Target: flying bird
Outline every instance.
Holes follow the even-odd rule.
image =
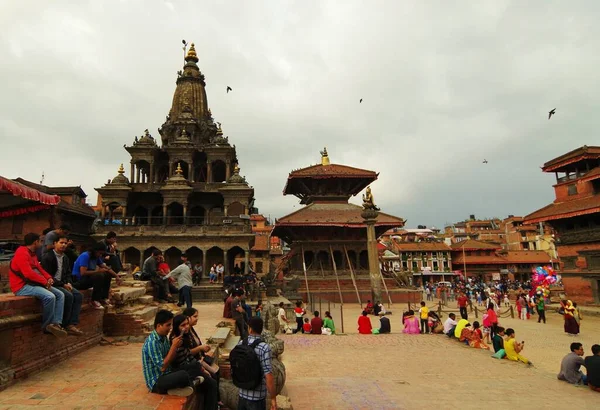
[[[483,162],[483,164],[487,164],[488,163],[487,159],[484,159]]]
[[[551,116],[555,114],[556,110],[556,108],[552,109],[550,112],[549,110],[548,121],[551,117]]]
[[[185,41],[183,38],[182,43],[183,45],[187,45],[186,39]]]
[[[228,85],[226,90],[228,94],[230,90],[231,92],[232,90],[233,89],[229,86]]]
[[[359,103],[362,103],[363,99],[361,98],[359,101]]]

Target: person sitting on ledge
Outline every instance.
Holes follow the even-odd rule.
[[[507,338],[504,343],[504,349],[506,354],[506,358],[509,360],[522,362],[531,366],[533,365],[529,360],[520,354],[524,347],[524,340],[520,343],[516,341],[515,332],[512,328],[508,328],[505,332]]]
[[[374,312],[374,306],[370,299],[369,301],[368,299],[367,304],[364,310],[368,313],[366,314],[373,314]]]
[[[413,310],[409,310],[407,313],[406,317],[404,317],[404,326],[403,333],[412,334],[420,334],[420,329],[419,325],[420,325],[419,319],[415,316],[415,312]]]
[[[325,318],[323,320],[323,327],[330,330],[332,335],[335,334],[335,325],[332,317],[330,312],[326,310],[325,314]]]
[[[584,353],[583,344],[576,342],[570,344],[571,353],[567,354],[562,360],[559,374],[557,376],[558,379],[576,385],[587,385],[587,376],[581,372],[580,367],[585,365],[585,361],[583,357]]]
[[[592,352],[592,356],[587,356],[585,359],[585,365],[587,373],[587,380],[588,386],[592,391],[600,392],[600,345],[596,344],[591,347]]]
[[[118,286],[120,286],[121,281],[116,272],[106,266],[102,258],[105,251],[105,245],[99,242],[92,245],[90,249],[79,256],[75,262],[73,270],[73,276],[75,280],[73,287],[79,290],[83,290],[93,288],[91,306],[96,309],[104,309],[104,307],[113,307],[109,300],[109,294],[112,277],[114,277]]]
[[[380,319],[380,323],[379,334],[386,334],[391,333],[391,326],[390,322],[388,318],[384,316],[383,315]]]
[[[314,312],[314,317],[311,321],[310,326],[311,324],[311,333],[313,334],[317,334],[321,335],[322,334],[323,322],[322,317],[321,319],[319,311]]]
[[[364,310],[361,315],[358,319],[358,330],[360,334],[372,334],[372,325],[370,319],[366,310]]]
[[[65,255],[65,251],[68,245],[68,241],[66,235],[59,235],[53,245],[53,249],[45,253],[42,258],[41,264],[44,269],[52,275],[54,280],[53,287],[63,293],[64,297],[64,306],[62,323],[62,327],[70,334],[77,336],[83,335],[83,332],[76,327],[79,323],[79,317],[83,298],[81,293],[76,289],[72,285],[71,266],[69,258]]]
[[[446,320],[443,325],[443,333],[447,335],[449,337],[454,337],[454,332],[456,328],[457,324],[456,320],[456,316],[454,313],[450,313],[448,318]]]
[[[182,344],[182,335],[173,338],[170,344],[168,336],[172,328],[174,314],[167,310],[159,310],[155,316],[154,329],[145,341],[142,350],[142,359],[143,373],[146,385],[151,392],[186,397],[194,393],[194,387],[204,381],[200,371],[196,363],[182,366],[179,370],[173,372],[171,365],[177,356],[177,350]]]
[[[58,337],[62,337],[67,336],[67,332],[61,327],[61,322],[63,317],[64,301],[64,294],[59,290],[51,286],[55,283],[52,276],[47,273],[40,264],[36,255],[36,251],[42,246],[40,242],[40,235],[35,233],[27,233],[24,238],[24,245],[19,247],[16,251],[9,265],[9,281],[12,292],[18,296],[32,296],[42,301],[42,330],[46,333],[50,333]]]
[[[311,334],[312,332],[312,328],[308,318],[304,318],[303,331],[303,333],[307,334]]]

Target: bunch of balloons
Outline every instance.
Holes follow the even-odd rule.
[[[534,285],[538,286],[543,285],[547,286],[553,284],[557,282],[557,276],[555,271],[552,266],[539,266],[532,269],[532,281]]]
[[[550,294],[550,290],[549,289],[547,286],[537,286],[535,293],[538,297],[541,297],[548,298]]]

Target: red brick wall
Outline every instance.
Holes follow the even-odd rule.
[[[49,227],[50,225],[52,211],[50,209],[42,211],[28,214],[17,217],[18,218],[24,218],[22,233],[16,234],[12,234],[13,222],[14,217],[4,218],[0,219],[0,240],[5,241],[15,241],[21,244],[24,235],[30,232],[35,232],[41,234],[43,230]]]
[[[135,315],[122,313],[120,314],[111,312],[106,314],[104,318],[104,322],[103,326],[104,332],[107,336],[144,336],[148,334],[150,330],[146,326],[144,321],[136,317]]]
[[[81,337],[70,336],[62,338],[44,334],[41,329],[41,304],[33,298],[4,295],[0,296],[0,362],[0,390],[20,379],[51,366],[79,352],[97,344],[102,336],[102,328],[104,311],[95,310],[88,307],[85,302],[89,300],[89,291],[85,291],[84,309],[81,311],[79,328],[85,333]]]
[[[582,276],[577,276],[565,274],[562,278],[566,295],[571,300],[579,304],[591,304],[598,303],[594,296],[594,292],[598,292],[597,284],[598,278],[590,278],[588,279]]]

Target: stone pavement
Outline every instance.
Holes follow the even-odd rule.
[[[393,335],[357,335],[355,322],[361,309],[356,305],[344,305],[346,336],[280,335],[285,342],[284,363],[287,369],[286,392],[296,410],[313,409],[467,409],[491,406],[512,409],[554,409],[564,406],[575,409],[597,409],[600,402],[600,395],[585,388],[578,388],[556,380],[559,364],[572,341],[582,341],[588,355],[591,344],[600,342],[600,318],[584,318],[581,337],[573,338],[562,333],[562,317],[550,313],[548,324],[539,324],[532,320],[500,319],[503,326],[516,328],[518,339],[527,340],[524,354],[536,364],[532,369],[517,363],[490,359],[490,353],[469,348],[439,335],[401,335],[401,305],[392,307],[395,314],[390,316]],[[182,399],[149,394],[144,386],[141,370],[140,343],[121,347],[113,346],[95,347],[0,393],[0,409],[171,409],[180,408]],[[202,337],[209,337],[222,312],[222,304],[199,304],[201,315],[198,329]],[[372,318],[373,325],[377,327],[378,319]]]

